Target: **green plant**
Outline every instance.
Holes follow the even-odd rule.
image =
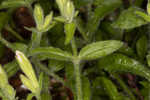
[[[0,38],[2,54],[1,52],[2,58],[5,47],[4,49],[4,45],[16,54],[16,59],[0,67],[0,96],[5,100],[16,100],[19,98],[15,91],[9,83],[8,79],[15,75],[20,69],[24,74],[20,75],[21,82],[31,93],[27,94],[26,100],[30,100],[34,97],[38,100],[49,100],[54,99],[53,92],[49,92],[49,84],[53,85],[53,78],[56,82],[61,83],[61,88],[65,89],[63,92],[62,100],[71,100],[68,95],[73,93],[73,99],[76,100],[128,100],[136,100],[139,98],[142,100],[149,100],[149,92],[150,72],[149,68],[150,64],[149,49],[149,24],[150,20],[149,13],[150,13],[149,9],[150,3],[147,4],[147,10],[148,14],[145,14],[141,8],[142,2],[145,0],[135,0],[134,4],[132,0],[127,4],[128,8],[126,10],[126,6],[122,0],[82,0],[84,1],[77,0],[73,1],[69,0],[55,0],[55,3],[51,1],[45,0],[46,4],[39,0],[6,0],[1,3],[0,9],[3,9],[0,13],[0,32],[1,30]],[[31,36],[28,38],[23,37],[17,30],[18,28],[12,16],[18,7],[27,7],[29,15],[34,19],[35,24],[30,27],[23,25],[23,30],[30,31]],[[10,38],[13,38],[15,42],[11,44],[9,38],[4,37],[3,30],[7,30],[10,34]],[[137,82],[135,82],[133,74],[136,75]],[[136,84],[138,83],[142,85],[142,89]],[[123,76],[127,76],[127,79],[123,79]],[[7,12],[3,12],[4,8]],[[67,88],[70,93],[67,93]],[[47,2],[48,6],[41,6],[46,5]],[[133,85],[136,89],[132,88]]]

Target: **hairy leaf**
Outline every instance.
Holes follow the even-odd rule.
[[[30,55],[33,56],[35,55],[40,56],[41,54],[41,57],[51,59],[53,59],[65,61],[70,61],[72,59],[72,55],[69,53],[58,48],[50,47],[39,47],[41,48],[37,48],[30,51]]]
[[[99,60],[98,64],[100,64],[97,66],[101,69],[105,69],[106,71],[113,72],[127,72],[137,75],[141,76],[145,78],[149,81],[150,81],[150,70],[148,69],[143,65],[139,62],[135,60],[121,54],[114,54],[107,56]]]
[[[119,17],[112,25],[116,28],[126,29],[130,29],[134,28],[147,24],[147,22],[143,19],[135,14],[136,11],[140,11],[139,8],[135,8],[131,7],[129,8],[126,10],[125,10],[122,12],[121,13]]]
[[[122,42],[114,40],[109,40],[107,41],[102,41],[93,43],[86,46],[82,48],[79,54],[79,58],[83,60],[93,60],[107,55],[112,53],[121,47],[123,44]]]

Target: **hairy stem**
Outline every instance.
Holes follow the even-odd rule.
[[[76,90],[77,100],[83,100],[82,97],[82,87],[81,80],[80,67],[80,61],[76,60],[78,61],[75,61],[73,62],[74,66],[74,70],[76,82]]]
[[[72,44],[72,49],[74,56],[77,56],[77,49],[74,37],[71,42]]]

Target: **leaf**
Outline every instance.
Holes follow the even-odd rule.
[[[49,61],[49,65],[48,63],[49,70],[53,72],[57,72],[64,68],[65,64],[65,62],[64,61],[50,60]]]
[[[31,92],[29,95],[28,93],[27,100],[32,100],[32,99],[34,96],[33,92],[32,94]]]
[[[43,81],[44,77],[44,73],[42,72],[41,71],[39,78],[39,85],[41,90],[43,87],[43,83],[44,85]]]
[[[133,48],[128,47],[130,46],[124,45],[117,51],[120,53],[124,54],[128,56],[135,57],[136,55],[136,54],[133,49]]]
[[[53,14],[53,12],[52,12],[46,16],[42,27],[43,27],[42,30],[48,30],[48,28],[52,22]]]
[[[23,84],[31,91],[33,92],[31,93],[36,93],[36,91],[37,91],[35,86],[34,86],[32,81],[23,75],[21,75],[20,78]]]
[[[82,79],[82,84],[83,96],[83,100],[91,100],[91,90],[90,83],[88,79],[89,78],[87,78],[83,76]]]
[[[6,72],[8,77],[11,77],[16,74],[19,69],[20,69],[18,65],[16,60],[12,60],[14,61],[8,63],[4,65],[4,69]]]
[[[20,52],[26,53],[28,46],[26,44],[22,43],[12,43],[12,47],[13,46],[15,50],[22,51]]]
[[[104,86],[105,90],[108,94],[111,100],[122,100],[120,96],[119,97],[119,93],[116,87],[112,82],[112,81],[105,77],[103,77],[101,78],[102,82],[103,86]]]
[[[137,53],[140,58],[144,59],[145,56],[147,52],[147,47],[148,49],[147,45],[148,47],[147,43],[148,45],[148,40],[146,36],[145,35],[141,37],[140,38],[137,42],[136,45],[136,49]]]
[[[147,63],[150,68],[150,51],[146,57],[147,59]]]
[[[136,11],[135,13],[139,16],[143,18],[145,21],[150,22],[150,16],[146,14],[145,13],[140,11]]]
[[[39,47],[41,48],[37,48],[30,51],[30,55],[32,56],[36,56],[34,55],[39,56],[40,56],[40,55],[45,58],[50,59],[60,60],[65,61],[70,61],[72,58],[72,54],[69,53],[58,48],[50,47]]]
[[[135,60],[121,54],[114,54],[107,56],[99,60],[98,65],[99,68],[101,69],[105,69],[106,71],[113,72],[123,72],[128,73],[126,72],[131,73],[137,75],[138,75],[145,78],[149,81],[150,81],[150,70],[148,69],[143,65],[139,62]]]
[[[0,66],[0,90],[2,90],[2,94],[5,95],[3,96],[7,98],[7,100],[15,100],[15,95],[16,93],[12,86],[9,85],[8,78],[5,71],[3,69],[1,65]]]
[[[75,23],[71,22],[73,23],[69,23],[65,24],[64,28],[65,30],[66,36],[65,43],[66,45],[69,44],[73,37],[76,29],[76,27]]]
[[[126,10],[122,11],[119,17],[112,25],[113,26],[116,28],[126,29],[130,29],[142,26],[143,25],[144,25],[148,23],[143,19],[135,14],[135,12],[140,11],[140,10],[141,9],[137,8],[133,7],[135,8],[131,7]]]
[[[4,88],[8,83],[8,79],[6,74],[1,65],[0,66],[0,88]]]
[[[25,1],[23,0],[5,0],[7,1],[3,1],[0,6],[0,9],[9,8],[14,8],[22,6],[27,6]]]
[[[42,27],[44,22],[44,14],[43,10],[39,4],[36,4],[34,10],[33,14],[34,12],[34,17],[36,24],[38,30],[41,30]]]
[[[93,43],[86,46],[82,48],[79,54],[79,58],[83,60],[93,60],[107,55],[112,53],[121,47],[123,44],[122,42],[114,40],[108,40],[106,41],[102,41]]]
[[[149,82],[145,81],[140,81],[140,83],[143,87],[142,86],[140,93],[141,91],[141,94],[144,98],[144,100],[149,100],[150,98],[150,86]]]
[[[99,25],[101,20],[107,15],[109,14],[117,8],[121,6],[122,2],[122,0],[96,0],[102,2],[100,3],[99,3],[97,7],[95,9],[92,16],[92,13],[89,18],[88,25],[87,23],[87,28],[86,28],[89,33],[90,34],[94,34],[92,33],[96,32],[97,29]]]
[[[7,99],[8,100],[17,100],[15,98],[16,92],[12,86],[8,84],[4,87],[6,88],[3,90],[5,95],[6,95]]]
[[[31,64],[27,58],[22,52],[18,51],[16,51],[16,57],[17,61],[20,66],[20,67],[25,74],[31,81],[34,86],[34,87],[39,88],[39,85],[37,79],[35,75],[35,73],[33,69]]]

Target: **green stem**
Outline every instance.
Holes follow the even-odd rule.
[[[83,100],[82,97],[82,87],[81,80],[80,67],[80,62],[78,60],[73,62],[74,66],[74,70],[76,82],[76,88],[77,100]]]
[[[29,51],[32,49],[40,46],[41,38],[42,38],[42,34],[43,33],[39,32],[38,33],[32,32],[32,37],[29,47]]]
[[[75,40],[75,36],[72,40],[72,44],[71,42],[73,54],[75,59],[72,61],[74,65],[74,69],[76,84],[76,90],[77,100],[83,100],[82,97],[82,86],[81,81],[80,68],[80,60],[77,56],[77,54],[78,54],[76,45]]]
[[[74,56],[77,56],[77,49],[74,37],[71,42],[72,46],[71,44],[72,48],[72,49]]]

